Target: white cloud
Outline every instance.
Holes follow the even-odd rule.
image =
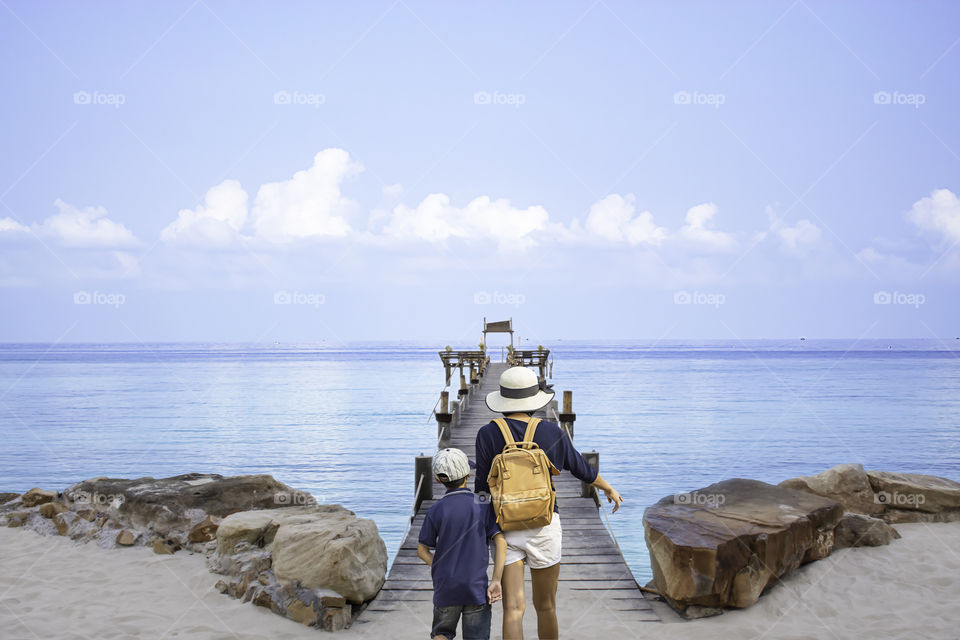
[[[386,237],[398,239],[413,239],[431,242],[443,242],[451,238],[459,238],[469,240],[494,240],[503,248],[521,249],[537,244],[534,238],[535,232],[546,230],[550,216],[542,206],[533,206],[523,209],[516,208],[506,199],[492,200],[488,195],[475,198],[462,208],[451,205],[449,197],[441,193],[427,195],[414,209],[402,204],[395,207],[383,231]]]
[[[167,242],[180,242],[205,245],[222,246],[230,244],[240,239],[240,233],[247,221],[248,209],[247,205],[248,195],[238,181],[226,180],[206,192],[204,204],[192,209],[179,210],[178,218],[161,231],[161,239]]]
[[[8,217],[5,217],[0,219],[0,233],[8,233],[12,234],[17,233],[21,233],[29,231],[29,228]]]
[[[652,215],[648,210],[635,215],[634,194],[629,194],[625,197],[612,193],[591,206],[584,225],[587,232],[601,239],[611,242],[626,242],[632,245],[645,244],[660,245],[667,236],[667,230],[654,224]]]
[[[317,153],[310,169],[299,171],[289,180],[264,184],[259,189],[252,208],[252,222],[257,236],[272,242],[282,242],[311,237],[344,237],[352,230],[346,216],[353,203],[341,194],[340,185],[344,180],[357,174],[363,170],[362,165],[351,160],[349,153],[341,149],[330,148]]]
[[[33,227],[38,235],[50,237],[63,246],[74,248],[121,248],[138,246],[139,242],[131,231],[123,225],[108,218],[106,209],[102,207],[90,207],[79,209],[57,198],[54,203],[59,212]]]
[[[684,225],[679,228],[678,235],[684,242],[698,248],[710,251],[729,251],[735,249],[737,245],[736,238],[731,234],[716,230],[712,228],[713,219],[718,211],[717,205],[713,203],[705,203],[691,207],[687,212]]]
[[[801,219],[793,226],[788,225],[780,218],[776,214],[773,207],[767,207],[766,212],[770,221],[770,229],[780,241],[780,247],[783,252],[799,256],[807,254],[821,245],[822,233],[819,227],[807,219]]]
[[[908,219],[919,228],[923,230],[936,232],[943,236],[944,241],[949,243],[960,242],[960,200],[954,193],[947,189],[937,189],[932,192],[931,196],[923,198],[915,203],[907,215]]]

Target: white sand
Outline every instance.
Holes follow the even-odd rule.
[[[202,556],[181,553],[161,557],[141,548],[108,550],[19,529],[0,529],[0,637],[5,639],[116,638],[281,639],[316,638],[319,633],[261,609],[223,596],[212,588],[217,578],[206,570]],[[799,570],[748,609],[693,622],[621,624],[614,614],[594,605],[595,632],[585,636],[582,626],[567,637],[609,640],[617,638],[664,638],[674,640],[729,638],[809,639],[886,638],[960,638],[960,523],[897,525],[903,537],[887,547],[843,550]],[[425,639],[429,623],[409,613],[392,615],[340,634],[344,638]],[[573,601],[568,593],[560,593],[561,622],[575,610],[582,611],[585,603]],[[535,619],[531,606],[527,615],[531,624]],[[500,637],[495,624],[493,637]]]

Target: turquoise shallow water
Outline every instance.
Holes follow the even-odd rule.
[[[121,477],[164,476],[196,471],[226,474],[268,473],[327,502],[337,502],[376,521],[392,556],[404,530],[413,492],[413,456],[435,447],[436,427],[429,415],[444,381],[435,345],[359,344],[337,350],[311,345],[41,345],[0,345],[0,490],[22,491],[34,486],[62,488],[81,479],[101,475]],[[600,452],[601,471],[626,499],[626,508],[611,518],[612,528],[638,580],[650,577],[641,521],[643,508],[670,493],[694,489],[728,477],[749,477],[771,482],[820,471],[839,462],[859,462],[868,468],[927,473],[960,479],[960,346],[931,341],[834,341],[556,343],[554,347],[554,388],[574,390],[577,447]]]

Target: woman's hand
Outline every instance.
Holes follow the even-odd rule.
[[[609,503],[615,503],[611,513],[616,513],[623,501],[623,499],[620,495],[599,473],[591,485],[604,492]]]
[[[610,503],[614,503],[614,505],[611,513],[616,513],[623,501],[623,499],[619,493],[613,488],[608,485],[606,489],[603,490],[609,504]]]
[[[502,586],[500,580],[491,580],[488,587],[487,594],[489,603],[492,604],[502,599]]]

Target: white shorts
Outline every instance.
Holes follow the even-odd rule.
[[[560,562],[561,557],[562,529],[559,514],[554,513],[550,524],[539,528],[503,532],[507,543],[505,565],[509,565],[519,560],[526,560],[526,564],[533,569],[540,569],[552,566]]]

